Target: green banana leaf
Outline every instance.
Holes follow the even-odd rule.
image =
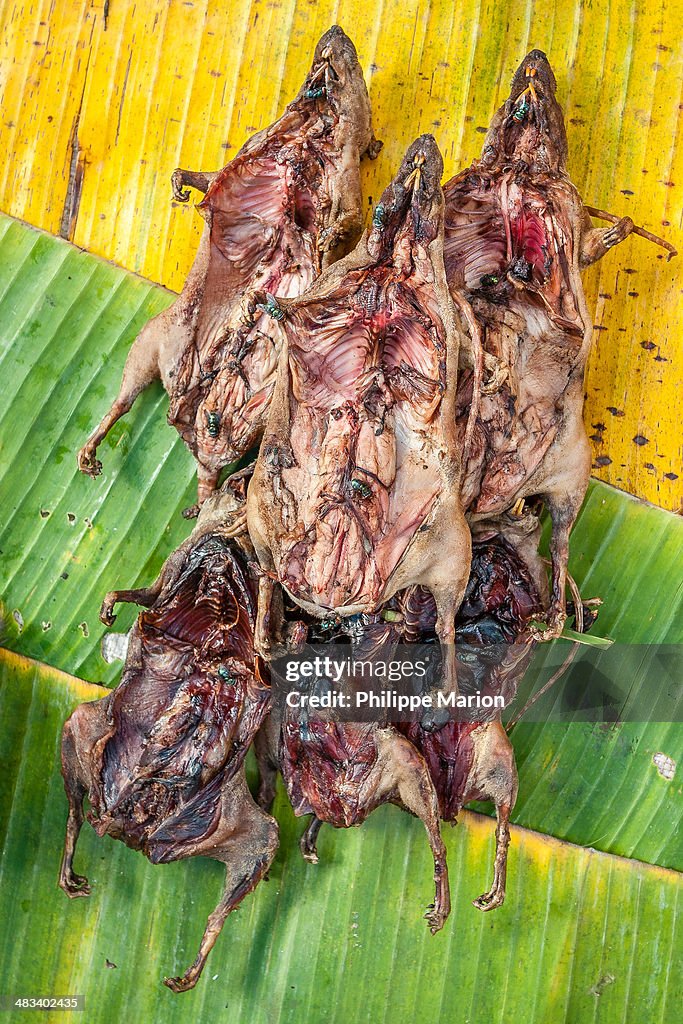
[[[11,649],[90,680],[113,684],[121,665],[106,665],[99,652],[104,629],[97,615],[107,589],[150,584],[167,556],[190,529],[179,513],[195,496],[193,459],[165,422],[166,397],[159,386],[150,388],[100,447],[104,473],[95,481],[77,472],[75,453],[115,396],[129,345],[148,318],[172,301],[173,295],[51,236],[0,215],[0,368],[8,395],[0,411],[3,446],[0,479],[3,644]],[[520,794],[514,816],[515,822],[577,843],[668,867],[683,868],[680,782],[662,777],[652,759],[658,753],[680,760],[681,732],[674,707],[667,707],[660,722],[627,722],[615,726],[578,721],[550,724],[520,722],[512,732],[520,770]],[[594,483],[573,534],[571,569],[585,597],[603,597],[597,632],[622,643],[682,643],[681,598],[668,572],[683,555],[683,521],[602,484]],[[519,703],[551,673],[548,664],[557,645],[544,645],[528,675]],[[661,688],[644,661],[632,679],[632,696],[656,694]],[[136,611],[126,606],[114,628],[128,630]],[[562,700],[563,684],[558,684],[548,700]]]
[[[164,975],[179,972],[193,959],[206,917],[221,894],[222,868],[206,859],[156,868],[120,844],[84,829],[76,864],[94,883],[91,899],[69,902],[56,885],[66,811],[58,765],[61,724],[77,702],[103,693],[64,671],[112,684],[121,668],[100,658],[99,604],[106,589],[151,582],[167,555],[189,531],[179,512],[195,498],[193,461],[164,421],[165,395],[152,387],[102,445],[103,476],[94,482],[77,472],[74,454],[114,396],[129,344],[146,319],[172,301],[172,294],[4,216],[0,220],[0,367],[8,396],[0,412],[4,468],[0,477],[3,641],[10,650],[0,655],[0,921],[0,995],[83,994],[86,1022],[118,1020],[133,1005],[140,1019],[303,1020],[394,1020],[669,1021],[681,999],[681,929],[675,915],[680,876],[666,868],[682,866],[680,769],[667,779],[652,759],[658,752],[680,762],[681,732],[673,705],[657,721],[610,723],[520,721],[512,733],[520,770],[520,794],[514,820],[538,832],[514,829],[508,900],[503,908],[484,916],[470,903],[490,882],[494,843],[491,819],[465,812],[457,830],[446,829],[454,911],[443,932],[432,938],[421,916],[432,895],[430,854],[420,823],[394,808],[382,808],[359,830],[321,833],[319,866],[305,865],[296,848],[300,828],[280,791],[275,810],[281,825],[281,847],[270,876],[228,921],[197,990],[177,998],[161,984]],[[621,643],[681,643],[681,598],[667,574],[681,556],[683,524],[675,517],[599,484],[593,485],[573,537],[571,569],[585,597],[603,597],[597,632]],[[549,676],[561,645],[543,645],[524,683],[522,701]],[[645,658],[631,679],[632,700],[661,690]],[[116,628],[127,630],[136,611],[123,610]],[[562,683],[546,699],[551,707],[562,700]]]
[[[66,811],[58,765],[61,723],[78,701],[96,699],[104,691],[10,652],[0,653],[0,921],[0,974],[3,992],[13,996],[84,995],[86,1024],[127,1019],[165,1022],[218,1020],[326,1024],[392,1021],[481,1022],[656,1024],[675,1021],[682,999],[681,918],[676,913],[681,879],[675,872],[564,843],[520,828],[513,828],[507,901],[502,908],[483,915],[470,901],[490,885],[495,829],[489,818],[464,811],[457,829],[443,828],[449,857],[453,912],[442,931],[432,937],[422,915],[433,894],[431,858],[421,823],[392,806],[380,809],[359,829],[320,832],[320,864],[305,864],[296,846],[302,823],[294,819],[281,789],[274,808],[281,825],[281,846],[269,876],[228,920],[195,990],[177,997],[162,985],[163,976],[183,970],[194,957],[206,918],[221,895],[222,867],[204,859],[158,867],[108,837],[100,841],[86,824],[76,856],[76,869],[88,875],[94,889],[89,899],[69,901],[56,885]],[[64,1021],[65,1013],[52,1013],[46,1019]]]
[[[597,663],[618,676],[621,653],[628,670],[630,704],[644,711],[642,719],[613,724],[575,721],[519,723],[512,732],[520,776],[520,794],[514,816],[515,822],[585,845],[681,870],[683,866],[683,838],[680,827],[682,805],[680,778],[672,783],[660,774],[653,759],[659,753],[680,762],[683,751],[683,708],[679,675],[669,687],[656,658],[656,645],[680,645],[683,641],[683,595],[675,568],[683,563],[683,520],[605,485],[593,482],[572,536],[570,567],[584,598],[600,597],[603,601],[594,631],[616,641]],[[570,644],[561,641],[540,647],[518,697],[519,705],[552,674],[548,662],[559,663]],[[554,688],[544,706],[550,710],[561,704],[566,677]]]

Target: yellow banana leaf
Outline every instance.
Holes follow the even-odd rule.
[[[318,36],[335,21],[354,37],[370,88],[376,133],[386,144],[377,162],[366,165],[363,178],[368,207],[392,175],[408,143],[420,132],[433,131],[444,153],[448,176],[480,154],[484,131],[520,59],[532,46],[546,50],[557,73],[559,97],[566,112],[572,174],[587,203],[631,218],[683,250],[680,211],[683,201],[683,153],[677,131],[680,117],[683,48],[681,0],[647,3],[630,0],[552,0],[540,2],[381,0],[231,0],[173,0],[59,0],[2,0],[0,52],[4,112],[0,121],[0,208],[178,291],[196,250],[201,220],[193,209],[171,203],[170,176],[176,165],[210,171],[224,165],[252,133],[270,123],[298,89]],[[587,376],[586,421],[594,448],[594,473],[600,478],[674,511],[683,501],[683,452],[676,394],[683,372],[683,296],[677,263],[643,239],[631,238],[585,275],[590,310],[595,310],[595,344]]]

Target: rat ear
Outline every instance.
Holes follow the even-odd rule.
[[[238,500],[242,503],[246,501],[247,483],[248,482],[247,477],[243,477],[233,480],[228,480],[228,487]]]
[[[223,487],[228,489],[241,505],[246,502],[248,484],[254,469],[254,463],[230,475],[225,481]]]

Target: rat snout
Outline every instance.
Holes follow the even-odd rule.
[[[416,139],[406,154],[405,167],[407,174],[403,181],[404,189],[412,188],[414,192],[426,189],[431,191],[440,181],[443,170],[443,161],[437,144],[432,134],[425,134]]]
[[[535,67],[536,69],[545,67],[548,68],[550,67],[547,56],[544,51],[537,49],[533,49],[527,54],[522,63],[529,67]]]
[[[563,165],[566,158],[566,136],[562,113],[556,98],[556,80],[549,61],[543,51],[534,49],[529,52],[519,66],[513,78],[510,93],[502,109],[503,113],[501,141],[501,151],[508,157],[522,160],[528,164],[540,161],[555,168]]]
[[[404,187],[407,188],[411,187],[415,188],[419,188],[421,181],[422,169],[426,161],[426,156],[422,151],[418,151],[414,156],[412,162],[412,169],[404,182]]]
[[[312,82],[324,74],[327,82],[331,79],[344,81],[348,72],[358,64],[357,52],[353,43],[340,26],[334,25],[321,37],[316,48],[314,59]]]
[[[316,58],[324,56],[325,52],[332,53],[336,51],[339,52],[349,46],[355,50],[351,41],[344,31],[340,26],[335,24],[330,27],[319,39],[316,49]]]
[[[541,50],[531,50],[521,63],[514,76],[507,108],[509,117],[518,124],[530,121],[539,124],[544,123],[548,109],[555,105],[556,80],[546,55]]]
[[[537,48],[529,52],[519,66],[513,78],[510,98],[514,103],[527,93],[536,102],[541,95],[547,98],[554,96],[556,88],[556,81],[549,61],[545,53]]]

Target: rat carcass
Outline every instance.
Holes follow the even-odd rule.
[[[548,587],[545,569],[537,547],[540,534],[537,517],[528,512],[516,521],[505,515],[491,523],[476,525],[473,536],[472,569],[467,590],[459,611],[456,630],[456,647],[461,690],[502,697],[508,707],[530,661],[535,642],[530,622],[542,616],[548,605]],[[494,802],[497,819],[493,882],[490,889],[473,901],[475,907],[485,912],[501,905],[505,898],[508,847],[510,842],[509,817],[516,800],[518,783],[514,752],[498,712],[466,711],[437,731],[426,730],[419,721],[397,723],[399,729],[425,758],[439,801],[441,819],[454,824],[463,805],[475,800]],[[418,629],[423,640],[433,629],[435,613],[430,597],[423,593],[404,595],[404,619],[407,628]]]
[[[517,774],[513,750],[497,711],[465,710],[451,714],[450,720],[437,730],[427,729],[412,715],[392,724],[329,722],[289,708],[273,714],[255,740],[261,778],[259,801],[267,809],[274,794],[275,771],[279,766],[296,815],[314,814],[299,843],[304,858],[317,863],[317,837],[323,822],[342,827],[362,821],[370,798],[403,788],[413,799],[393,800],[416,813],[415,795],[428,794],[430,808],[434,796],[424,779],[425,764],[442,819],[454,824],[463,805],[474,800],[493,801],[497,817],[494,878],[490,889],[472,902],[483,912],[501,906],[505,897],[509,820],[517,796]],[[528,511],[523,518],[501,516],[498,520],[474,527],[471,574],[456,622],[456,646],[460,691],[503,697],[509,707],[536,645],[528,625],[548,607],[548,587],[545,567],[537,551],[540,530],[537,517]],[[395,595],[379,612],[352,620],[330,620],[322,625],[336,644],[347,634],[355,660],[376,656],[408,658],[409,648],[397,644],[426,645],[435,643],[435,600],[425,587],[413,586]],[[430,816],[420,813],[431,839],[437,834]],[[377,738],[382,737],[389,754],[380,765]],[[396,732],[411,743],[413,754],[397,743]],[[426,649],[421,645],[418,657],[422,658]]]
[[[110,592],[103,603],[101,618],[112,625],[115,602],[130,601],[145,607],[133,628],[121,683],[112,693],[97,701],[80,705],[65,723],[62,741],[62,771],[70,809],[59,883],[70,898],[90,895],[87,879],[73,872],[73,859],[77,839],[84,820],[83,801],[87,797],[91,805],[87,817],[97,834],[114,836],[159,864],[201,854],[226,863],[225,893],[208,920],[197,957],[182,977],[165,979],[174,992],[193,988],[226,918],[266,873],[278,846],[278,824],[255,804],[245,783],[244,756],[270,708],[271,688],[263,679],[253,645],[257,590],[247,568],[253,553],[245,531],[244,498],[240,482],[229,481],[205,504],[193,534],[168,558],[157,581],[150,588]]]
[[[154,379],[160,378],[169,396],[168,422],[176,427],[198,462],[198,505],[215,489],[220,471],[244,453],[260,438],[274,383],[278,353],[269,295],[299,296],[327,264],[354,244],[362,227],[359,164],[362,155],[375,156],[381,145],[373,136],[368,93],[353,43],[337,25],[323,35],[315,50],[312,66],[298,95],[278,121],[249,140],[226,168],[216,174],[178,170],[173,175],[174,198],[182,203],[189,199],[188,185],[206,193],[198,208],[206,222],[198,253],[183,290],[176,302],[148,323],[133,344],[125,366],[120,391],[111,408],[78,454],[79,469],[93,476],[102,472],[96,449],[117,420],[129,410],[137,397]],[[260,308],[243,301],[245,294],[257,288],[268,296]]]
[[[302,610],[318,618],[373,612],[401,588],[423,583],[436,598],[438,637],[445,646],[446,685],[455,689],[454,618],[468,579],[472,539],[460,503],[460,451],[456,435],[455,396],[459,342],[465,331],[447,289],[442,257],[442,159],[432,135],[422,135],[409,148],[398,173],[374,211],[373,222],[353,253],[327,270],[300,300],[280,301],[277,310],[284,338],[275,392],[247,500],[248,527],[261,567],[256,648],[267,657],[277,633],[279,613],[271,607],[278,582]]]
[[[424,759],[413,744],[389,723],[343,721],[320,712],[310,713],[308,706],[292,707],[288,702],[275,700],[270,716],[255,741],[260,776],[259,805],[269,810],[275,794],[275,781],[278,767],[282,774],[295,815],[313,814],[313,818],[302,837],[300,847],[305,859],[317,863],[316,838],[323,821],[338,829],[361,825],[373,810],[385,803],[393,803],[418,817],[424,823],[434,862],[435,899],[425,915],[432,934],[441,929],[450,911],[450,897],[446,851],[440,832],[438,797]],[[309,697],[328,681],[312,678],[301,688]],[[352,693],[355,680],[351,677],[344,680],[343,689],[348,696]]]
[[[471,523],[509,511],[524,514],[524,498],[542,496],[552,519],[552,593],[544,638],[559,636],[566,617],[565,595],[569,535],[587,488],[592,460],[583,420],[584,374],[592,337],[592,325],[581,281],[581,271],[634,231],[633,221],[626,217],[606,229],[592,227],[588,212],[566,170],[567,142],[562,112],[556,98],[556,79],[544,53],[532,49],[515,72],[509,97],[496,113],[486,137],[482,157],[443,186],[446,202],[444,254],[449,287],[468,296],[482,328],[484,349],[491,374],[479,397],[473,375],[461,374],[457,412],[463,425],[474,393],[480,405],[467,462],[463,469],[463,503]]]

